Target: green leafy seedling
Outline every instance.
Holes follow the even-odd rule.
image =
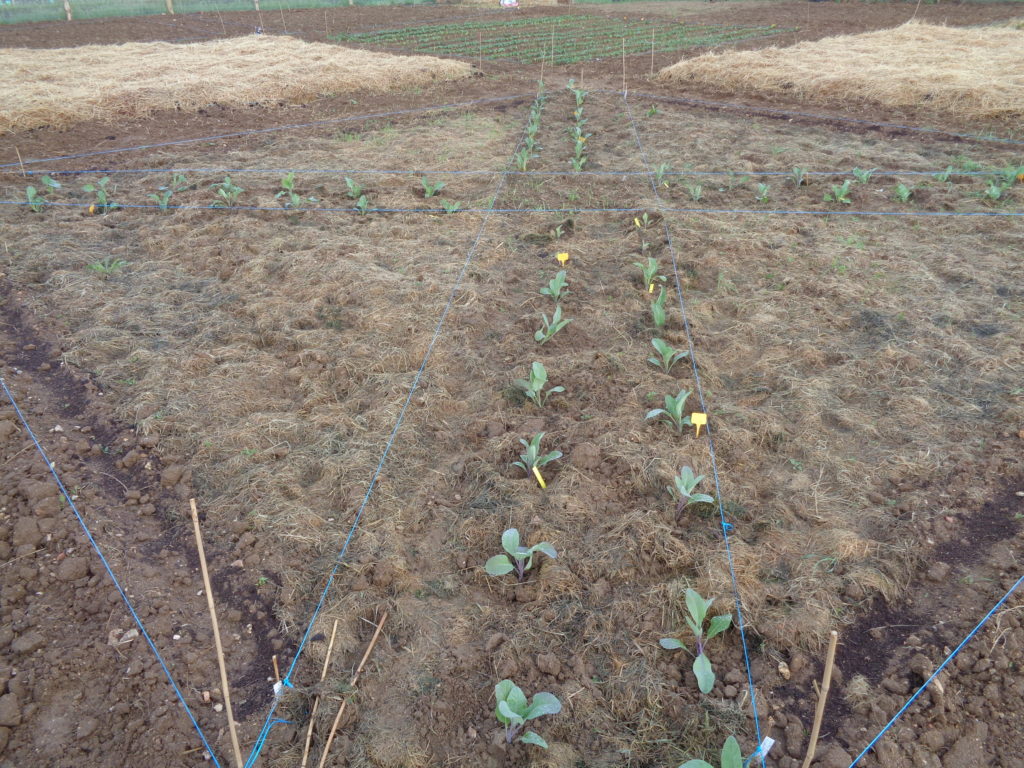
[[[693,202],[700,202],[703,196],[703,186],[699,184],[692,184],[690,185],[686,185],[686,189],[690,196]]]
[[[587,163],[587,157],[582,155],[578,155],[575,157],[571,158],[571,163],[575,172],[581,172],[584,168]]]
[[[654,338],[651,343],[658,354],[648,358],[648,362],[660,368],[666,373],[670,373],[675,364],[689,356],[689,351],[681,351],[674,348],[662,339],[658,338]]]
[[[26,197],[30,207],[33,212],[40,212],[46,201],[45,195],[51,192],[61,188],[61,184],[53,179],[49,175],[45,175],[40,178],[42,187],[37,189],[35,186],[30,185],[26,187]]]
[[[646,115],[648,118],[656,116],[659,112],[656,106],[652,106],[647,110]]]
[[[179,193],[193,188],[195,185],[187,180],[187,176],[181,173],[175,173],[172,177],[172,181],[168,188],[172,190],[175,193]]]
[[[634,225],[639,230],[646,230],[652,226],[654,222],[647,212],[643,212],[642,216],[634,218]]]
[[[755,196],[757,202],[762,203],[768,203],[770,198],[770,185],[763,183],[759,183],[757,189]]]
[[[659,419],[668,421],[681,434],[686,426],[692,426],[691,416],[683,414],[687,398],[693,393],[689,390],[681,389],[677,396],[665,395],[664,400],[664,408],[653,409],[646,414],[645,420]]]
[[[547,286],[540,288],[540,293],[550,297],[557,303],[562,297],[569,293],[568,285],[566,277],[567,274],[565,270],[560,270],[555,277],[548,281]]]
[[[560,459],[563,455],[561,451],[555,450],[543,455],[540,452],[540,444],[545,432],[536,433],[529,441],[519,439],[527,452],[520,454],[520,461],[513,462],[513,466],[521,467],[528,476],[533,473],[534,468],[540,468],[553,461]]]
[[[994,179],[989,182],[982,196],[989,201],[997,201],[1001,200],[1008,189],[1009,185],[999,179]]]
[[[122,259],[116,259],[112,256],[108,256],[103,259],[89,264],[87,268],[100,274],[106,278],[118,272],[128,265],[128,262]]]
[[[569,319],[563,319],[560,305],[557,305],[550,320],[546,314],[542,314],[542,327],[535,332],[535,340],[542,345],[551,339],[556,334],[572,321]]]
[[[1024,183],[1024,165],[1018,166],[1009,166],[1005,167],[999,171],[999,175],[1007,186],[1011,186],[1016,183]]]
[[[345,177],[344,179],[347,189],[346,195],[353,200],[358,200],[359,198],[364,196],[365,189],[358,183],[349,177]]]
[[[649,256],[644,263],[640,261],[633,262],[633,265],[639,268],[642,273],[643,283],[644,287],[649,289],[656,281],[665,282],[667,277],[658,274],[659,265],[656,258]]]
[[[433,183],[429,182],[424,176],[421,181],[424,197],[429,198],[433,196],[446,186],[445,182],[440,181]]]
[[[905,203],[909,201],[913,195],[914,191],[912,187],[909,187],[899,182],[894,189],[893,197],[898,201]]]
[[[545,387],[547,383],[547,375],[546,370],[542,363],[536,361],[532,363],[529,379],[515,379],[512,384],[520,390],[539,407],[544,407],[551,394],[565,393],[565,388],[561,386],[552,387],[545,392]]]
[[[226,176],[221,182],[211,185],[211,188],[215,190],[216,196],[214,207],[231,207],[235,205],[244,189],[233,183],[230,176]]]
[[[535,745],[547,749],[547,742],[532,730],[528,730],[521,734],[523,728],[528,721],[545,715],[558,714],[561,710],[561,703],[552,693],[540,692],[533,697],[532,703],[528,701],[523,691],[510,680],[505,678],[495,686],[495,695],[497,702],[495,716],[505,728],[506,743],[510,744],[517,740],[522,743]]]
[[[526,147],[522,147],[515,153],[514,157],[517,168],[521,172],[527,172],[529,161],[537,156]]]
[[[696,645],[695,652],[691,652],[681,641],[675,638],[663,638],[659,641],[661,646],[668,650],[684,650],[694,655],[693,670],[701,692],[707,694],[712,690],[715,680],[715,675],[710,661],[705,652],[705,646],[709,641],[729,628],[732,623],[731,613],[715,616],[707,623],[707,615],[714,599],[706,599],[689,587],[686,591],[686,603],[688,611],[686,622],[694,636]]]
[[[295,172],[290,172],[281,179],[281,190],[275,195],[275,199],[285,198],[285,208],[300,208],[307,203],[315,203],[318,199],[312,197],[304,198],[295,191]]]
[[[450,201],[443,199],[439,202],[446,214],[457,213],[461,208],[462,204],[461,201]]]
[[[839,203],[847,205],[851,204],[850,194],[851,180],[847,179],[840,185],[831,185],[830,191],[825,193],[823,197],[823,202],[830,202]]]
[[[671,171],[671,165],[662,163],[655,168],[655,179],[657,186],[663,186],[667,188],[669,187],[668,182],[664,180],[665,175]]]
[[[791,172],[790,177],[796,187],[800,187],[807,184],[806,170],[799,167],[793,167]]]
[[[933,177],[939,181],[944,183],[949,181],[954,172],[954,166],[948,165],[945,170],[937,173],[933,174]]]
[[[117,204],[110,200],[107,188],[110,181],[109,177],[103,177],[95,183],[88,183],[82,186],[83,191],[94,194],[95,198],[95,202],[90,208],[90,212],[96,211],[105,212],[117,208]]]
[[[718,768],[743,768],[743,758],[741,749],[738,742],[735,737],[730,735],[726,740],[721,750],[720,763]],[[692,759],[679,766],[679,768],[715,768],[717,767],[701,759]]]
[[[372,205],[367,195],[364,194],[359,196],[359,197],[355,204],[355,209],[362,215],[367,214]]]
[[[852,173],[858,183],[867,184],[877,168],[870,169],[866,170],[858,168],[853,168]]]
[[[696,476],[690,466],[683,466],[680,471],[673,479],[673,485],[666,487],[670,494],[677,503],[677,512],[682,512],[686,506],[696,503],[714,503],[714,497],[701,493],[695,493],[696,488],[705,477],[702,475]]]
[[[658,298],[650,305],[652,320],[656,328],[661,328],[666,325],[667,315],[665,307],[667,295],[665,288],[663,286],[659,292]]]
[[[159,187],[157,193],[152,193],[148,195],[148,198],[156,202],[160,210],[165,211],[168,209],[170,200],[174,193],[173,189],[166,187]]]
[[[548,542],[544,542],[528,547],[523,547],[520,543],[520,535],[517,529],[511,527],[502,534],[502,546],[506,554],[499,554],[492,557],[484,564],[485,571],[491,576],[503,576],[514,571],[519,582],[525,581],[526,572],[532,569],[534,554],[540,552],[553,559],[557,559],[557,553],[554,547]]]

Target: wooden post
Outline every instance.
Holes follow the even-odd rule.
[[[228,721],[230,736],[238,768],[242,768],[243,762],[232,707],[223,651],[211,584],[209,577],[197,509],[195,499],[190,499],[191,515],[204,585],[212,626],[224,700]]]
[[[167,12],[172,15],[175,13],[173,5],[173,0],[165,0],[166,4]]]
[[[72,21],[73,18],[72,13],[72,9],[69,0],[64,0],[63,4],[66,13],[67,21]]]
[[[833,630],[830,634],[829,646],[827,651],[822,683],[809,742],[808,749],[802,768],[809,768],[815,753],[826,702],[831,680],[838,636],[837,632]]]
[[[259,0],[253,0],[254,2],[254,6],[256,11],[259,12],[260,10]]]

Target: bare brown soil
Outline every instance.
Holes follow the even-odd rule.
[[[636,267],[643,241],[667,272],[671,255],[659,228],[638,229],[632,212],[495,214],[324,214],[277,211],[45,209],[0,208],[3,373],[132,597],[222,763],[231,764],[208,623],[185,513],[190,495],[200,499],[244,745],[252,745],[270,703],[271,653],[287,666],[429,347],[432,354],[286,698],[261,764],[298,766],[311,695],[325,693],[313,755],[380,614],[391,614],[327,764],[362,766],[671,766],[713,751],[732,732],[750,753],[755,742],[739,635],[731,630],[709,646],[720,679],[709,696],[699,695],[686,658],[659,649],[657,638],[683,631],[681,594],[692,585],[727,609],[733,594],[719,526],[711,509],[676,510],[663,488],[683,463],[709,474],[706,440],[643,421],[663,394],[695,384],[685,363],[665,375],[646,363],[653,329]],[[769,765],[796,768],[806,747],[822,640],[835,627],[843,639],[818,765],[844,767],[1021,573],[1024,297],[1019,219],[668,213],[717,451],[762,729],[778,740]],[[3,765],[204,765],[200,744],[142,639],[117,644],[132,624],[8,406],[0,408],[0,603],[4,664],[0,732]],[[1019,163],[1015,146],[630,98],[648,163],[681,171],[735,171],[734,176],[667,176],[661,195],[667,208],[835,210],[821,196],[849,174],[810,177],[806,187],[772,175],[770,204],[756,203],[754,171],[881,169],[869,183],[852,185],[854,210],[940,212],[1021,211],[1020,184],[999,204],[981,201],[984,179],[907,174]],[[445,199],[501,208],[637,207],[660,217],[645,176],[500,176],[525,125],[528,98],[441,112],[279,132],[59,163],[59,168],[491,169],[489,176],[438,175]],[[862,764],[868,766],[1017,766],[1024,741],[1021,598],[1015,595]],[[137,123],[19,134],[5,141],[4,158],[32,157],[531,91],[530,73],[489,73],[462,89],[319,101],[303,109],[210,110]],[[504,745],[493,716],[493,683],[504,677],[560,696],[566,710],[536,723],[551,750]],[[590,168],[614,173],[646,170],[620,95],[593,92],[587,102]],[[334,208],[350,205],[341,176],[355,176],[381,208],[427,208],[417,175],[322,174],[299,173],[300,192]],[[509,524],[559,549],[524,585],[485,576],[481,568]],[[555,74],[531,171],[569,171],[571,105]],[[569,252],[568,327],[543,347],[531,339],[551,301],[537,292]],[[566,456],[546,469],[547,491],[513,467],[521,439],[540,431]],[[865,29],[913,6],[813,4],[832,26]],[[539,410],[509,386],[536,359],[567,392]],[[141,204],[170,174],[112,175],[115,200]],[[274,207],[280,173],[236,174],[246,204]],[[461,14],[467,8],[411,9],[351,9],[360,24]],[[138,36],[159,19],[75,25],[83,34]],[[204,204],[222,173],[196,172],[174,202]],[[706,14],[783,17],[804,5],[741,5]],[[988,5],[937,7],[964,23],[1006,11]],[[333,620],[340,628],[328,684],[316,686]],[[85,205],[84,177],[64,176],[61,200]],[[616,87],[613,67],[595,68],[587,87]],[[462,268],[466,271],[436,343],[433,332]],[[677,306],[662,337],[686,344]],[[22,178],[0,176],[4,199],[23,194]],[[897,180],[916,187],[907,204],[891,200]],[[108,258],[127,262],[106,275],[88,266]]]

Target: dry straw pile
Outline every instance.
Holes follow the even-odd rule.
[[[896,108],[912,108],[969,120],[992,120],[1024,115],[1024,32],[1009,28],[962,29],[910,22],[896,28],[864,34],[832,37],[783,48],[773,47],[755,51],[712,53],[680,62],[661,71],[657,78],[663,82],[712,87],[729,93],[828,104],[872,104]]]
[[[46,126],[61,128],[83,120],[120,120],[140,117],[165,109],[195,110],[213,103],[235,106],[257,103],[304,102],[322,95],[363,90],[379,92],[471,76],[470,64],[426,56],[399,56],[307,42],[284,36],[253,36],[189,44],[133,43],[118,45],[93,45],[47,51],[44,57],[33,49],[0,49],[0,131],[15,131]]]

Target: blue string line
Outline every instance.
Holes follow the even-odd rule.
[[[676,208],[660,207],[663,213],[700,214],[740,214],[785,215],[923,217],[1023,217],[1024,212],[980,211],[972,212],[942,211],[877,211],[855,210],[721,209],[707,208]],[[243,211],[293,213],[335,213],[362,214],[357,208],[323,208],[263,206],[169,205],[164,209],[156,204],[116,204],[117,209],[165,210],[211,210],[239,212]],[[649,209],[645,207],[616,208],[612,207],[562,207],[558,208],[463,208],[446,215],[461,214],[602,213],[607,212],[638,213]],[[443,208],[420,208],[412,209],[390,208],[368,208],[366,213],[438,214],[447,213]],[[91,203],[41,202],[36,205],[57,207],[90,208]],[[30,202],[14,200],[0,200],[0,205],[31,206]]]
[[[894,128],[914,132],[932,134],[983,142],[995,142],[1016,145],[1024,145],[1024,141],[1008,138],[959,133],[935,129],[911,126],[895,123],[882,122],[765,107],[754,106],[735,103],[657,95],[639,92],[633,94],[640,98],[704,107],[721,108],[773,115],[802,117],[829,122],[843,122],[879,128]],[[595,92],[622,93],[611,89],[594,89]]]
[[[758,745],[762,741],[755,689],[746,638],[741,599],[729,539],[729,531],[732,527],[725,515],[713,438],[709,423],[705,426],[723,536],[731,576],[738,627],[740,632],[756,736]],[[689,349],[689,355],[694,376],[695,386],[702,412],[708,413],[696,359],[696,353],[679,275],[677,255],[669,226],[663,212],[662,222],[672,263],[676,290]],[[660,208],[664,211],[663,202],[658,190],[655,175],[651,169],[646,150],[642,142],[625,92],[620,92],[643,164],[647,171],[651,186]],[[760,754],[761,766],[765,766],[765,756]]]
[[[78,509],[71,495],[65,487],[59,476],[21,410],[2,376],[0,376],[0,386],[13,407],[22,425],[30,437],[85,534],[100,560],[144,638],[150,647],[206,750],[210,754],[213,764],[220,768],[220,764],[205,735],[194,716],[163,658],[149,634],[92,534],[90,529]]]
[[[251,168],[170,168],[109,169],[57,170],[24,170],[24,176],[59,175],[70,176],[90,174],[105,175],[126,174],[189,173],[231,174],[255,173],[272,174],[299,174],[394,175],[497,175],[499,170],[458,170],[438,169],[428,170],[396,169],[351,169]],[[792,175],[792,171],[701,171],[691,170],[677,171],[665,170],[662,176],[725,176],[788,177]],[[647,176],[647,171],[585,171],[509,171],[509,176]],[[873,176],[926,176],[945,173],[945,169],[935,171],[885,170],[872,169]],[[965,176],[970,177],[991,176],[999,173],[999,168],[988,171],[950,171],[949,176]],[[852,174],[852,170],[814,171],[804,170],[805,176],[823,176],[827,177]],[[11,170],[4,173],[21,175],[21,171]]]
[[[493,97],[426,107],[334,118],[299,124],[295,124],[194,138],[177,140],[145,145],[88,152],[30,160],[12,163],[0,164],[0,169],[40,163],[74,159],[187,144],[256,135],[295,129],[337,124],[347,122],[442,110],[469,106],[484,103],[507,101],[528,97],[528,93],[508,96]]]
[[[465,275],[475,255],[493,211],[488,210],[481,222],[478,230],[450,292],[448,300],[436,324],[433,335],[393,428],[339,553],[305,631],[283,679],[284,685],[291,686],[291,677],[304,650],[346,554],[350,543],[359,525],[365,509],[375,488],[391,449],[437,342],[441,335],[445,321],[454,303]],[[276,698],[258,739],[245,763],[245,768],[251,768],[259,757],[272,725],[270,721],[278,705]],[[503,172],[491,198],[492,206],[497,201],[508,178]],[[506,163],[506,169],[511,167],[515,152]],[[522,137],[516,147],[522,143]]]
[[[935,670],[921,686],[904,704],[881,730],[851,763],[849,768],[854,768],[862,758],[866,756],[873,747],[937,677],[949,663],[981,629],[995,613],[1024,582],[1024,574],[1017,581],[985,615],[981,620]]]

